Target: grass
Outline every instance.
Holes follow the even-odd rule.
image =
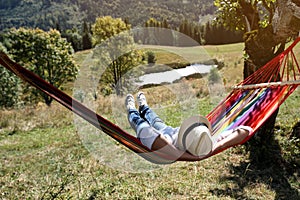
[[[201,63],[206,62],[212,59],[216,59],[220,62],[224,62],[225,66],[220,72],[226,85],[230,86],[234,85],[238,83],[242,80],[243,66],[243,55],[244,43],[235,43],[237,44],[221,45],[214,45],[191,47],[182,47],[180,48],[176,47],[162,46],[156,47],[158,46],[148,45],[140,46],[138,47],[147,51],[152,51],[156,54],[157,64],[168,65],[175,63]],[[234,71],[236,73],[231,73]]]
[[[299,88],[282,106],[276,122],[276,137],[280,147],[282,161],[280,165],[269,164],[262,167],[251,162],[244,146],[233,148],[200,162],[179,162],[164,166],[151,165],[133,153],[125,149],[101,133],[93,132],[93,128],[79,129],[71,112],[54,102],[50,108],[42,104],[17,110],[0,110],[0,154],[1,158],[0,169],[0,199],[225,199],[299,199],[300,186],[299,169],[295,155],[289,138],[293,127],[299,121],[300,93]],[[191,112],[200,112],[205,115],[215,106],[215,102],[200,93],[208,94],[204,80],[193,79],[183,81],[185,90],[181,84],[144,89],[148,97],[148,101],[156,110],[171,125],[178,125],[182,119]],[[228,84],[233,83],[242,77],[242,44],[216,46],[206,46],[205,50],[210,57],[224,60],[225,66],[220,73],[226,79]],[[127,122],[122,98],[100,97],[96,102],[99,113],[130,132],[131,130]],[[157,50],[158,58],[160,63],[167,63],[169,58],[165,51]],[[76,58],[78,63],[83,60],[89,51],[77,53]],[[197,105],[187,105],[191,100],[196,97]],[[177,49],[186,53],[195,51],[195,49]],[[198,106],[194,111],[187,108],[192,106]],[[146,171],[141,170],[146,167]]]
[[[206,46],[205,49],[211,57],[223,62],[224,62],[225,66],[221,71],[220,73],[223,78],[225,85],[230,87],[234,85],[235,85],[243,80],[243,64],[244,66],[243,59],[243,54],[244,44],[242,43],[237,43],[235,44],[226,45],[210,46]]]

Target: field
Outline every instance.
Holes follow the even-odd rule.
[[[6,110],[0,110],[0,154],[1,158],[0,173],[0,199],[225,199],[300,199],[300,177],[299,170],[300,160],[292,155],[300,155],[296,146],[300,140],[288,140],[295,124],[300,121],[300,93],[299,88],[281,107],[276,124],[276,139],[271,152],[275,152],[269,162],[259,165],[250,162],[249,154],[244,146],[235,147],[200,162],[179,162],[168,165],[153,165],[130,152],[102,134],[97,132],[83,123],[79,123],[72,113],[57,103],[48,107],[41,103],[37,105],[20,109]],[[195,62],[202,59],[195,51],[207,58],[214,58],[224,62],[225,66],[220,72],[225,84],[226,89],[242,80],[243,52],[243,44],[232,44],[219,46],[206,46],[200,49],[168,49],[161,47],[155,50],[159,64],[168,64],[177,59],[181,59]],[[182,91],[197,97],[197,110],[192,111],[187,108],[191,105],[180,105],[172,100],[177,95],[172,91],[178,91],[178,85],[174,84],[173,88],[165,86],[144,89],[149,96],[148,102],[164,117],[168,116],[165,121],[172,125],[178,125],[183,117],[191,113],[200,111],[204,116],[217,104],[216,99],[209,98],[209,92],[203,85],[203,80],[193,79],[183,81],[190,91]],[[123,98],[98,97],[96,111],[125,129],[131,131],[124,115]],[[82,65],[90,51],[76,53],[76,62]],[[81,129],[80,125],[85,125],[85,129]]]

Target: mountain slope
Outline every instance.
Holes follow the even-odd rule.
[[[184,18],[189,21],[198,22],[205,18],[204,16],[210,16],[214,14],[215,9],[213,5],[213,0],[129,0],[73,0],[0,0],[0,30],[7,28],[24,26],[29,27],[38,27],[47,30],[50,28],[70,29],[75,27],[80,29],[83,21],[93,23],[96,17],[101,16],[110,15],[116,17],[126,18],[133,26],[142,26],[151,17],[152,17],[158,20],[167,19],[168,23],[174,26],[178,26]]]

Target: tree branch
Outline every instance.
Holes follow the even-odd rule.
[[[274,36],[276,40],[281,42],[285,42],[288,38],[295,37],[299,34],[300,26],[300,4],[299,0],[278,0],[277,3],[277,7],[275,11],[272,23]]]
[[[242,9],[242,13],[243,13],[247,20],[246,20],[249,24],[250,30],[247,31],[250,31],[259,29],[259,20],[260,22],[259,14],[255,6],[245,0],[239,0],[239,3]]]
[[[266,0],[262,0],[263,5],[265,9],[269,12],[269,23],[273,22],[272,21],[272,17],[273,19],[275,9],[274,4],[273,2],[270,2],[270,7],[267,3]]]

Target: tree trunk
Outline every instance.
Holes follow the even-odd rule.
[[[47,95],[43,95],[44,100],[47,106],[51,106],[51,104],[53,100],[53,98]]]
[[[245,59],[244,68],[244,78],[246,78],[253,73],[258,69],[263,66],[271,60],[276,56],[284,51],[285,46],[285,42],[278,42],[275,37],[277,37],[273,34],[273,30],[271,25],[266,28],[257,30],[249,32],[245,34],[245,48],[246,54],[249,56]]]
[[[263,66],[269,61],[284,50],[284,45],[281,45],[276,52],[274,51],[276,44],[275,40],[271,37],[272,33],[271,25],[267,28],[254,31],[250,32],[245,35],[245,50],[248,56],[244,63],[244,78],[248,77],[258,69]],[[270,156],[269,145],[273,143],[274,139],[274,135],[273,132],[278,111],[278,109],[266,122],[260,129],[257,133],[256,136],[249,141],[248,146],[250,153],[250,157],[253,162],[261,163],[265,161],[269,160]]]
[[[278,0],[277,6],[272,20],[272,24],[265,28],[259,28],[245,34],[245,51],[248,57],[245,59],[244,66],[244,78],[248,77],[258,69],[263,66],[273,58],[284,50],[285,45],[289,38],[297,37],[300,29],[300,0]],[[256,136],[249,141],[248,146],[251,154],[250,157],[252,161],[262,163],[266,161],[268,162],[272,156],[272,147],[274,143],[274,128],[277,115],[279,110],[277,110],[266,122],[257,133]]]

